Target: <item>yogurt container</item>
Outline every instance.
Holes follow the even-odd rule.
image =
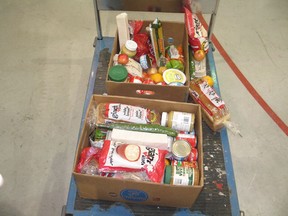
[[[186,75],[181,71],[177,69],[175,69],[171,68],[173,69],[168,69],[164,71],[163,76],[164,81],[169,85],[171,83],[173,83],[175,86],[175,83],[180,83],[184,85],[186,81]]]

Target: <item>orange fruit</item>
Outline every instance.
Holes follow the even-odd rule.
[[[162,75],[160,73],[157,73],[150,75],[150,78],[156,83],[163,82],[164,81]]]
[[[209,86],[213,87],[214,83],[214,81],[212,77],[207,75],[201,78],[201,79],[207,82]]]

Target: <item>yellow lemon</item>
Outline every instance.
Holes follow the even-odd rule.
[[[207,76],[202,77],[202,81],[203,80],[207,82],[209,86],[213,87],[214,83],[213,78],[211,76],[205,75]]]

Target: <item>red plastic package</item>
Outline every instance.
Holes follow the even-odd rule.
[[[184,140],[188,142],[190,144],[191,148],[196,148],[197,144],[197,138],[195,134],[195,133],[194,129],[192,132],[184,132],[180,131],[177,136],[176,139],[177,140]]]
[[[195,29],[192,15],[192,12],[188,9],[185,7],[184,6],[185,16],[185,23],[187,31],[189,38],[194,38],[195,32],[194,27]]]
[[[144,21],[140,20],[129,20],[129,26],[131,35],[132,33],[132,38],[134,38],[134,35],[138,34],[140,31],[143,25]]]
[[[99,172],[116,172],[120,171],[133,172],[145,170],[148,177],[152,182],[160,183],[163,178],[165,166],[165,156],[168,152],[165,150],[161,150],[157,148],[153,148],[140,145],[131,144],[127,144],[120,142],[116,142],[108,140],[105,140],[104,144],[99,160]]]
[[[141,33],[139,34],[135,34],[133,39],[137,44],[137,52],[135,56],[134,57],[135,60],[138,61],[139,61],[141,56],[144,55],[149,54],[148,40],[149,38],[147,34]]]
[[[80,159],[76,167],[76,172],[81,173],[82,173],[83,168],[88,164],[89,164],[91,160],[93,160],[98,161],[100,154],[101,149],[96,147],[87,147],[83,149],[81,153]]]
[[[194,52],[201,49],[205,51],[207,53],[209,49],[209,43],[206,37],[207,37],[207,31],[205,30],[197,16],[193,14],[192,13],[190,10],[185,7],[184,6],[185,16],[185,25],[189,36],[188,41],[190,45]]]

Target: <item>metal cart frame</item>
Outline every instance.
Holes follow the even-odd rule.
[[[135,0],[93,0],[94,6],[95,19],[96,23],[97,37],[98,40],[102,40],[103,38],[101,20],[100,11],[110,11],[114,10],[121,11],[141,11],[163,13],[183,13],[182,8],[182,3],[185,2],[189,5],[193,12],[198,13],[206,14],[210,14],[210,19],[208,33],[208,38],[210,42],[212,36],[215,23],[220,0],[171,0],[138,0],[135,6]],[[168,2],[174,4],[174,7],[165,8],[165,4]],[[137,6],[141,1],[141,8]]]

